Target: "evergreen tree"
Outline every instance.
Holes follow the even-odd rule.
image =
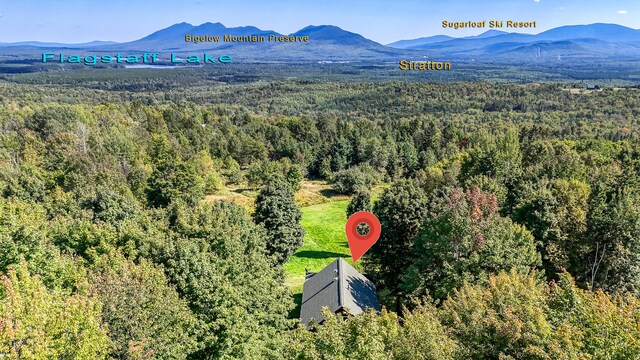
[[[299,223],[303,215],[295,202],[293,191],[289,185],[282,181],[272,181],[261,190],[256,200],[256,209],[254,215],[254,220],[256,224],[261,225],[266,229],[267,235],[266,246],[268,253],[274,257],[277,264],[282,264],[287,261],[292,254],[303,244],[304,230]]]
[[[371,198],[369,193],[362,191],[358,191],[352,198],[347,208],[346,214],[348,218],[355,213],[360,211],[371,212]]]
[[[154,168],[148,180],[147,198],[150,204],[155,207],[166,207],[172,202],[178,200],[182,200],[192,205],[204,197],[204,190],[202,181],[191,164],[183,161],[177,152],[165,137],[159,136],[154,136],[153,141],[152,157]]]

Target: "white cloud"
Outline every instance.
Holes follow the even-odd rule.
[[[621,10],[617,11],[617,14],[623,15],[627,15],[628,13],[628,11],[626,10]]]
[[[536,3],[538,3],[542,0],[532,0]]]

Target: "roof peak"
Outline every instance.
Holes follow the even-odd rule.
[[[339,257],[317,273],[306,278],[303,290],[303,297],[301,307],[301,321],[306,324],[313,318],[322,323],[323,319],[321,309],[326,306],[333,312],[346,311],[353,315],[359,314],[367,308],[380,309],[374,284],[344,259]]]

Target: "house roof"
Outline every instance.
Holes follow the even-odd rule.
[[[324,321],[321,311],[323,307],[327,307],[334,313],[346,309],[351,315],[358,315],[368,308],[380,310],[375,287],[371,281],[361,274],[343,259],[339,258],[316,274],[308,274],[304,284],[300,318],[301,322],[307,325],[313,319],[319,322]]]

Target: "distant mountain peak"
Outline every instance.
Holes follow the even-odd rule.
[[[219,22],[213,23],[209,22],[205,22],[205,23],[199,25],[193,28],[194,31],[217,31],[227,29],[227,27],[223,25],[223,24]]]
[[[156,33],[162,31],[172,29],[180,29],[193,27],[195,26],[191,24],[186,22],[180,22],[182,23],[177,23],[170,26],[166,28],[156,31]]]
[[[300,30],[300,31],[312,29],[318,30],[325,29],[329,29],[340,30],[344,31],[344,30],[337,26],[333,25],[309,25]]]
[[[342,33],[346,33],[361,36],[361,35],[354,33],[350,32],[339,27],[334,25],[309,25],[298,31],[297,33],[304,32],[313,32],[317,33],[322,32]]]
[[[467,38],[484,38],[496,36],[506,34],[508,34],[508,32],[492,29],[489,30],[484,32],[480,34],[479,35],[466,37]]]
[[[346,45],[379,44],[362,36],[362,35],[345,30],[337,26],[331,25],[310,25],[292,34],[292,36],[309,36],[311,41],[330,41],[339,42]]]

